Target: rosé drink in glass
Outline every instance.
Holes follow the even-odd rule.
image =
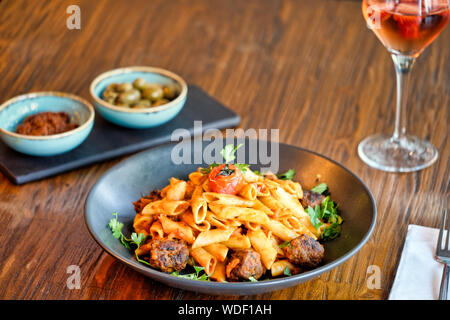
[[[363,15],[369,27],[391,54],[395,66],[397,82],[397,97],[395,127],[392,135],[380,134],[368,137],[359,144],[358,153],[361,159],[372,167],[391,172],[408,172],[420,170],[429,166],[437,160],[438,152],[432,144],[415,136],[406,134],[406,100],[410,71],[416,59],[428,45],[432,43],[446,26],[450,20],[449,0],[363,0],[362,7]]]

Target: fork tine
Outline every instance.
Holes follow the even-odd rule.
[[[445,243],[444,250],[448,251],[449,249],[449,243],[450,227],[450,220],[447,214],[447,209],[446,207],[444,214],[447,220],[447,234]]]
[[[442,239],[444,234],[445,228],[445,223],[447,214],[447,210],[444,210],[442,217],[442,221],[440,225],[441,226],[440,229],[437,246],[436,247],[436,256],[439,256],[441,252],[442,244]]]

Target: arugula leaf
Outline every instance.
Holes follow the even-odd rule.
[[[329,189],[328,188],[328,187],[326,183],[322,183],[318,185],[311,189],[311,191],[322,194]]]
[[[235,148],[233,144],[228,144],[221,150],[221,154],[224,159],[225,163],[231,162],[235,160],[236,158],[235,154],[238,148],[239,148],[244,145],[242,144],[237,145]],[[211,163],[207,168],[203,168],[199,171],[204,174],[209,174],[213,168],[214,168],[221,165],[216,163],[215,163]],[[248,164],[243,164],[235,163],[237,164],[232,164],[236,167],[244,174],[247,170],[249,166]]]
[[[309,206],[308,207],[306,210],[307,213],[310,217],[311,223],[314,227],[315,229],[319,229],[322,224],[323,224],[320,219],[321,219],[321,213],[320,206],[316,205],[315,208],[313,208]]]
[[[136,253],[136,258],[138,262],[145,264],[149,266],[151,266],[150,263],[142,259],[141,260],[137,254]]]
[[[329,226],[325,227],[322,232],[321,237],[324,240],[332,240],[339,236],[339,235],[341,231],[341,225],[338,223],[334,223]]]
[[[205,273],[203,273],[199,278],[198,276],[196,280],[203,281],[209,281],[209,278],[207,274]]]
[[[198,266],[193,266],[195,270],[197,277],[199,273],[199,272],[204,270],[204,267]]]
[[[203,281],[209,281],[209,277],[204,271],[204,267],[198,266],[193,266],[195,273],[185,274],[180,274],[179,271],[175,271],[170,274],[173,276],[174,276],[187,279]],[[203,270],[203,272],[200,276],[200,274]]]
[[[289,241],[285,241],[285,242],[279,245],[279,248],[289,247],[291,244],[291,242]]]
[[[128,244],[129,240],[122,234],[123,223],[119,222],[118,219],[118,213],[114,211],[113,215],[115,218],[110,219],[108,225],[111,230],[113,234],[113,238],[120,239],[121,242],[126,248],[131,249],[129,243]]]
[[[283,173],[279,174],[277,174],[277,177],[282,180],[292,180],[295,174],[295,170],[291,169],[289,169],[289,170]]]
[[[341,229],[341,225],[343,221],[342,217],[338,213],[338,205],[327,196],[322,202],[321,205],[317,205],[313,208],[309,206],[306,211],[310,218],[312,225],[318,230],[320,230],[319,235],[320,239],[325,240],[331,240],[339,236]],[[327,224],[326,227],[322,225]]]
[[[238,149],[243,146],[243,144],[239,144],[235,148],[233,144],[229,144],[225,146],[221,152],[221,154],[223,157],[226,163],[234,161],[236,159],[236,155],[235,154],[237,150]],[[247,172],[246,171],[249,166],[248,164],[241,164],[237,163],[233,165],[235,166],[243,173]]]
[[[128,242],[128,239],[124,236],[122,235],[120,240],[123,245],[128,249],[131,250],[131,248]]]
[[[112,215],[116,217],[111,219],[110,220],[108,224],[113,234],[114,238],[118,239],[121,237],[122,233],[123,223],[120,223],[118,220],[118,213],[116,212],[115,211]]]
[[[138,236],[134,231],[131,236],[131,242],[133,242],[139,248],[143,243],[146,239],[147,238],[145,234],[141,233]]]
[[[196,275],[195,273],[187,274],[180,274],[179,271],[175,271],[170,274],[170,275],[182,278],[189,279],[193,279],[197,276]]]
[[[239,148],[244,144],[240,144],[235,147],[234,146],[233,144],[227,144],[229,145],[225,145],[225,146],[220,153],[223,157],[225,161],[225,163],[234,161],[236,158],[235,154],[238,148]]]
[[[261,171],[256,170],[252,171],[257,175],[261,175],[259,176],[263,175],[259,172]]]
[[[259,281],[252,276],[250,276],[249,279],[250,282],[257,282]]]
[[[289,265],[288,267],[287,265],[283,273],[283,274],[287,276],[292,276],[292,275],[289,269]]]
[[[326,220],[327,222],[332,223],[337,222],[339,216],[337,213],[337,204],[336,204],[332,201],[331,201],[329,196],[327,196],[322,202],[321,209],[322,207],[322,218]]]
[[[118,213],[114,211],[113,216],[116,218],[112,218],[108,224],[113,234],[114,238],[119,239],[124,246],[131,251],[131,244],[136,245],[135,253],[137,261],[145,264],[150,265],[147,261],[140,259],[136,252],[136,248],[137,249],[144,243],[147,238],[146,234],[140,233],[139,235],[134,232],[131,234],[131,238],[129,239],[123,235],[122,230],[124,224],[118,221]]]

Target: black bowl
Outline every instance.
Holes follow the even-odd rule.
[[[328,184],[332,199],[338,203],[344,220],[341,234],[337,239],[324,243],[325,253],[323,264],[318,268],[293,276],[255,282],[222,283],[184,279],[167,274],[138,263],[134,257],[134,253],[123,246],[119,240],[115,239],[107,225],[114,212],[118,212],[120,221],[124,223],[123,232],[128,235],[132,232],[132,224],[135,214],[132,202],[137,200],[142,194],[147,194],[152,190],[161,188],[167,185],[170,177],[186,179],[188,174],[196,170],[201,165],[197,164],[176,165],[171,162],[171,154],[174,144],[169,144],[150,149],[135,155],[123,161],[106,172],[93,187],[88,196],[85,206],[85,221],[92,236],[107,252],[132,268],[156,280],[173,287],[209,294],[226,295],[250,295],[273,291],[293,286],[318,276],[323,273],[329,271],[350,258],[366,243],[374,228],[376,220],[376,205],[372,195],[368,188],[356,175],[340,164],[314,152],[284,144],[279,144],[280,164],[280,172],[292,168],[296,170],[295,180],[300,182],[306,190],[318,184],[317,178]],[[245,142],[245,150],[248,155],[249,144]],[[252,169],[259,169],[260,165],[251,165]]]

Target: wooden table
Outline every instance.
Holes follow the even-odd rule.
[[[393,131],[395,92],[394,70],[389,54],[365,25],[359,1],[319,0],[315,1],[207,0],[60,1],[32,2],[24,0],[2,0],[0,4],[0,101],[29,91],[56,90],[75,93],[89,99],[88,86],[95,76],[108,69],[132,65],[153,65],[173,70],[191,83],[195,83],[242,116],[241,128],[280,128],[280,141],[314,150],[339,161],[359,175],[371,188],[378,206],[378,222],[372,237],[362,250],[346,263],[314,280],[288,289],[249,298],[281,299],[387,299],[396,272],[408,224],[438,227],[449,182],[449,170],[450,40],[448,27],[416,63],[411,85],[408,119],[411,131],[430,140],[440,150],[439,160],[430,168],[413,174],[391,174],[371,169],[358,158],[356,150],[358,142],[370,134]],[[220,299],[225,297],[206,296],[171,288],[153,281],[132,270],[105,253],[90,236],[84,223],[83,206],[88,191],[104,172],[122,158],[77,170],[51,178],[17,187],[0,175],[0,244],[0,298],[13,299]],[[81,9],[81,30],[67,30],[66,25],[66,7],[77,3]],[[68,265],[79,265],[81,269],[81,289],[69,290],[66,286]],[[381,271],[381,289],[370,289],[366,286],[369,265],[379,266]]]

